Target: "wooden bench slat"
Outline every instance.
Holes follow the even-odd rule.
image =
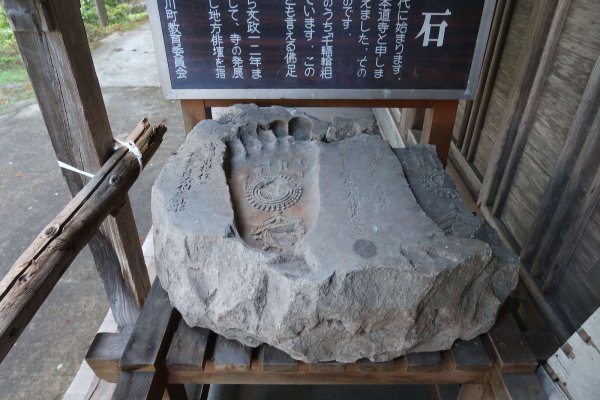
[[[227,339],[221,336],[218,336],[215,344],[214,353],[214,369],[217,371],[225,371],[248,370],[251,366],[251,361],[252,349],[234,340]]]
[[[286,353],[272,346],[266,344],[261,346],[260,351],[260,358],[262,365],[262,370],[266,372],[268,371],[289,372],[294,372],[298,371],[298,361],[295,360]]]
[[[180,317],[178,312],[174,310],[169,301],[168,296],[157,279],[155,279],[146,302],[131,334],[120,361],[122,371],[128,371],[141,369],[149,371],[155,371],[158,363],[165,354]]]
[[[372,362],[366,359],[362,359],[357,362],[359,372],[394,372],[394,364],[395,364],[394,360],[385,362]]]
[[[450,351],[451,356],[456,370],[469,370],[490,369],[492,366],[492,361],[480,337],[466,341],[462,341],[462,340],[455,342]]]
[[[206,352],[210,333],[208,329],[196,327],[189,327],[185,321],[181,319],[178,327],[174,335],[170,345],[166,360],[168,370],[174,369],[183,370],[196,370],[200,371],[204,368]]]
[[[116,383],[119,379],[120,371],[118,361],[123,352],[128,341],[128,334],[120,333],[113,333],[101,332],[96,335],[86,354],[85,359],[90,367],[98,377],[112,383]]]
[[[505,311],[501,311],[496,323],[486,335],[486,344],[490,353],[494,354],[495,359],[501,372],[535,372],[538,363],[531,350],[524,339],[522,334],[516,322],[510,313]]]
[[[335,362],[324,362],[322,363],[317,363],[309,364],[309,371],[312,373],[328,373],[337,372],[337,373],[346,371],[347,364]]]
[[[411,372],[414,371],[442,371],[442,356],[440,352],[422,352],[418,353],[406,354],[407,371]]]

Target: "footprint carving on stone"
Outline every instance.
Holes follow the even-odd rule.
[[[286,253],[295,253],[313,224],[319,208],[318,183],[318,146],[316,141],[311,141],[312,121],[302,117],[294,117],[288,121],[276,120],[267,125],[260,125],[249,123],[239,127],[237,134],[226,142],[228,149],[227,178],[234,210],[236,227],[242,238],[249,245],[264,251]]]

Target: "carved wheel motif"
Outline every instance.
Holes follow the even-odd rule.
[[[436,170],[432,170],[424,173],[421,178],[421,182],[426,189],[431,192],[435,193],[439,196],[449,199],[459,198],[459,193],[457,189],[450,185],[447,185],[445,181],[445,175],[443,171]]]
[[[292,177],[283,174],[272,177],[265,177],[260,179],[252,185],[246,191],[246,198],[253,207],[265,211],[282,211],[294,205],[301,198],[303,191],[302,187],[293,181]]]

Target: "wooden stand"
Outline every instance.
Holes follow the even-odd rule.
[[[232,99],[228,100],[208,99],[199,99],[197,100],[181,100],[181,105],[185,130],[189,133],[199,121],[212,118],[211,107],[226,107],[241,103],[245,104],[252,103],[262,106],[269,106],[276,105],[290,107],[358,107],[375,108],[386,107],[409,108],[425,108],[426,110],[420,144],[431,144],[436,146],[437,154],[445,167],[449,151],[458,104],[458,100],[377,100],[367,99],[328,100],[294,99],[264,100],[260,99]]]
[[[535,353],[509,312],[502,311],[495,326],[488,333],[469,341],[457,341],[449,351],[426,353],[415,353],[387,362],[378,363],[362,360],[355,363],[324,363],[310,364],[296,361],[284,353],[268,345],[252,349],[202,328],[190,328],[171,306],[165,293],[157,279],[153,285],[146,303],[131,335],[124,333],[98,333],[86,357],[86,361],[98,376],[110,382],[117,382],[117,388],[113,398],[160,398],[167,389],[172,399],[187,399],[181,384],[425,384],[429,385],[450,384],[462,384],[459,399],[542,399],[546,396],[535,375],[539,362],[544,362],[549,353],[543,348],[537,348]],[[475,392],[480,393],[480,397],[469,397]],[[534,342],[541,343],[538,333]]]

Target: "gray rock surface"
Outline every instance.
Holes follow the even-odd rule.
[[[471,339],[492,327],[498,308],[517,283],[517,266],[515,257],[473,237],[481,225],[466,211],[464,227],[456,225],[457,218],[429,218],[410,188],[414,182],[425,182],[424,188],[415,191],[419,199],[424,189],[440,199],[457,199],[452,190],[444,190],[444,177],[421,178],[409,173],[410,187],[399,158],[407,167],[432,153],[426,148],[396,155],[378,136],[360,133],[362,128],[350,129],[341,134],[326,136],[328,126],[307,116],[278,107],[235,106],[217,121],[204,121],[195,128],[176,156],[170,160],[153,187],[152,200],[157,275],[173,303],[189,325],[207,327],[222,335],[253,347],[266,342],[306,362],[330,361],[351,362],[365,357],[375,361],[389,360],[405,353],[448,349],[457,338]],[[464,214],[466,210],[446,204],[444,212]],[[437,164],[430,164],[430,169],[444,174]]]

